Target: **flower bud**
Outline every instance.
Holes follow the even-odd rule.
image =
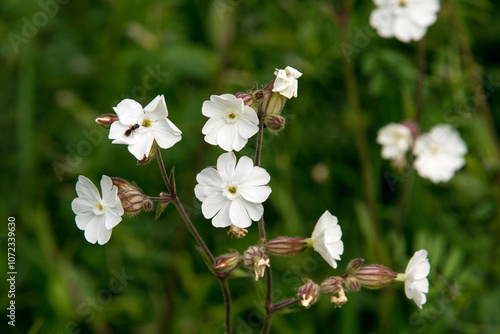
[[[401,122],[401,124],[405,126],[409,129],[413,139],[416,139],[418,137],[419,133],[419,127],[417,123],[415,121],[411,120],[406,120]]]
[[[107,129],[109,129],[112,123],[119,120],[118,116],[116,115],[111,114],[108,114],[97,117],[95,120],[96,123]]]
[[[267,129],[275,133],[283,129],[285,125],[285,118],[281,116],[275,115],[268,115],[264,116],[264,124]]]
[[[283,108],[286,102],[286,98],[279,93],[272,91],[274,83],[273,79],[263,90],[263,96],[262,100],[259,105],[260,109],[264,115],[280,115]]]
[[[362,267],[358,269],[354,276],[348,277],[360,285],[367,288],[373,289],[377,289],[388,285],[394,282],[394,280],[398,274],[381,265],[368,265]]]
[[[316,302],[319,296],[320,290],[319,286],[312,281],[310,280],[306,280],[306,283],[299,288],[298,296],[300,300],[300,304],[306,308],[309,308],[312,304]]]
[[[320,285],[320,289],[322,294],[332,295],[336,293],[340,290],[342,289],[342,284],[344,283],[344,279],[341,277],[334,276],[336,277],[330,277],[325,279]]]
[[[358,258],[360,259],[355,259],[351,261],[348,265],[346,269],[346,275],[354,275],[364,262],[364,259]]]
[[[220,273],[228,273],[235,269],[241,264],[242,260],[243,260],[241,256],[237,251],[233,251],[233,252],[228,254],[224,254],[215,259],[214,268],[215,272]]]
[[[270,267],[269,260],[267,256],[259,247],[255,246],[251,246],[244,252],[243,257],[244,265],[255,272],[255,280],[258,281],[259,277],[263,277],[266,267]]]
[[[294,238],[286,237],[282,236],[271,240],[266,244],[266,252],[273,255],[286,256],[291,256],[299,254],[303,252],[307,247],[307,243],[306,238],[298,237]]]
[[[254,102],[253,98],[250,94],[244,93],[238,93],[234,96],[237,98],[241,98],[244,102],[245,107],[246,106],[253,107]]]
[[[118,178],[111,178],[114,185],[119,189],[117,194],[121,202],[122,206],[124,210],[124,214],[128,216],[132,216],[138,214],[142,210],[149,211],[153,208],[153,204],[151,200],[134,184],[132,184],[125,180]]]

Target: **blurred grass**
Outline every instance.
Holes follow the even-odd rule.
[[[183,140],[163,154],[168,167],[175,166],[179,193],[196,226],[216,255],[233,248],[241,252],[257,241],[257,226],[251,226],[249,235],[242,240],[228,239],[225,230],[214,229],[201,215],[199,202],[194,198],[195,175],[205,166],[214,164],[221,150],[204,143],[200,130],[205,121],[200,106],[212,94],[234,93],[271,80],[274,69],[291,65],[305,74],[299,79],[299,97],[286,103],[287,127],[277,136],[265,134],[262,163],[271,175],[272,194],[265,206],[269,239],[280,235],[307,236],[326,208],[339,218],[346,250],[336,272],[311,250],[294,258],[272,258],[276,301],[294,296],[303,276],[319,282],[327,276],[341,274],[349,259],[361,257],[372,263],[380,263],[374,251],[372,226],[366,224],[366,209],[353,126],[362,120],[352,118],[346,94],[337,27],[331,20],[325,3],[314,1],[196,1],[94,1],[63,4],[16,52],[11,42],[12,33],[22,36],[26,23],[44,8],[35,1],[3,1],[0,5],[0,72],[2,112],[1,133],[2,170],[0,211],[3,217],[16,216],[17,258],[16,329],[4,327],[6,311],[0,326],[13,333],[135,333],[223,333],[224,306],[218,282],[209,273],[174,208],[169,206],[157,221],[151,213],[125,219],[114,231],[111,241],[103,247],[87,243],[75,225],[70,205],[77,177],[82,173],[97,183],[102,174],[134,180],[151,196],[163,190],[156,162],[139,168],[124,146],[112,145],[105,131],[96,127],[94,117],[107,113],[123,98],[132,97],[144,105],[158,94],[165,94],[171,120],[183,131]],[[380,148],[375,142],[376,132],[383,124],[412,117],[416,81],[415,46],[378,38],[368,24],[371,1],[355,1],[350,30],[354,46],[353,59],[366,126],[384,244],[394,270],[403,271],[410,256],[419,248],[427,248],[431,265],[429,300],[422,311],[405,298],[402,286],[348,294],[349,302],[340,309],[334,309],[325,296],[308,310],[273,317],[273,332],[360,333],[500,333],[500,287],[499,177],[492,145],[473,99],[477,87],[471,87],[456,36],[450,23],[450,0],[446,0],[437,22],[427,33],[427,67],[422,120],[423,132],[438,123],[449,122],[458,128],[469,147],[466,166],[446,185],[434,185],[410,171],[401,175],[380,158]],[[482,69],[485,88],[497,131],[500,123],[500,58],[496,51],[500,46],[500,6],[497,2],[460,0],[457,5],[476,60]],[[234,333],[259,333],[263,317],[261,287],[250,278],[229,281],[234,303]],[[111,289],[116,273],[124,271],[131,277],[121,289]],[[254,140],[240,154],[253,156]],[[394,192],[387,182],[387,174],[395,178]],[[7,305],[7,295],[2,292],[0,305]],[[6,257],[1,255],[0,267],[6,268]],[[6,247],[2,233],[2,255]],[[318,178],[318,170],[327,173]]]

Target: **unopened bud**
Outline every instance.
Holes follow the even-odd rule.
[[[109,129],[112,123],[119,120],[118,116],[116,115],[111,114],[108,114],[97,117],[95,120],[96,123],[107,129]]]
[[[275,115],[268,115],[264,116],[264,124],[267,129],[275,133],[283,129],[285,125],[285,118],[281,116]]]
[[[269,260],[267,256],[259,247],[255,246],[250,246],[243,254],[244,265],[255,272],[255,280],[258,281],[259,277],[263,277],[265,272],[266,267],[270,267]]]
[[[320,285],[320,289],[322,294],[332,295],[336,293],[340,290],[342,289],[342,284],[344,283],[344,279],[341,277],[333,276],[335,277],[330,277],[325,279]]]
[[[300,304],[306,308],[309,308],[312,304],[316,302],[319,296],[320,290],[319,286],[317,284],[310,280],[306,280],[306,283],[299,288],[298,296],[300,300]]]
[[[385,267],[381,265],[368,265],[362,267],[358,269],[354,276],[348,277],[360,285],[367,288],[373,289],[377,289],[388,285],[393,283],[398,274]]]
[[[228,254],[224,254],[215,259],[214,268],[215,272],[220,273],[228,273],[237,268],[241,263],[243,259],[239,253],[235,251],[232,251],[234,252]]]
[[[346,276],[349,275],[354,275],[364,262],[364,259],[359,258],[351,261],[348,265],[346,269]]]
[[[128,216],[132,216],[138,214],[142,210],[149,211],[153,208],[153,204],[151,200],[143,193],[141,189],[127,181],[122,179],[113,177],[112,179],[113,183],[118,189],[117,195],[121,202],[122,206],[124,210],[124,214]]]
[[[237,98],[239,98],[243,100],[244,101],[244,105],[251,107],[253,107],[254,102],[253,98],[250,94],[244,93],[238,93],[234,96]]]
[[[296,255],[301,253],[307,249],[307,243],[306,238],[298,237],[293,238],[287,237],[282,236],[271,240],[266,244],[266,250],[269,254],[281,256],[291,256]]]
[[[259,105],[260,109],[264,115],[280,115],[283,108],[286,102],[286,98],[278,92],[274,92],[272,91],[274,83],[273,79],[263,90],[263,96],[262,100]]]

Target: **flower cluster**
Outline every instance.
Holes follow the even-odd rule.
[[[377,142],[382,145],[382,158],[394,161],[396,165],[404,164],[406,153],[411,151],[414,157],[413,166],[421,177],[429,179],[434,183],[447,182],[454,176],[455,172],[464,166],[465,162],[464,156],[467,152],[467,147],[457,131],[453,129],[450,125],[444,124],[434,126],[428,133],[417,135],[415,125],[409,122],[401,124],[391,123],[383,127],[378,131]]]

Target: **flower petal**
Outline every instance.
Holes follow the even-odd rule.
[[[117,106],[113,108],[119,118],[119,120],[122,124],[129,125],[136,124],[137,120],[144,114],[142,106],[134,100],[130,99],[123,99]]]
[[[237,198],[232,201],[229,212],[229,216],[232,224],[240,228],[246,228],[250,226],[252,221],[244,205],[242,200],[239,198]]]
[[[231,204],[231,203],[232,202],[228,201],[226,203],[212,220],[212,225],[219,228],[223,227],[227,227],[231,225],[232,224],[230,219],[229,212]]]

